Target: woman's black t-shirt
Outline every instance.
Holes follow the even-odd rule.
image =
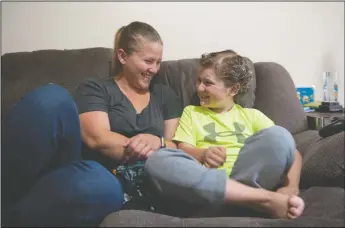
[[[92,78],[84,81],[76,88],[75,101],[77,105],[79,114],[92,111],[102,111],[107,113],[109,117],[110,127],[111,131],[118,133],[130,138],[138,134],[145,133],[155,135],[159,137],[164,136],[164,121],[175,118],[179,118],[182,112],[181,108],[180,101],[175,93],[170,87],[160,84],[151,84],[150,89],[150,100],[148,105],[143,109],[141,113],[137,114],[135,109],[130,101],[122,92],[113,78]],[[83,144],[83,158],[88,159],[96,160],[107,166],[111,164],[110,158],[107,158],[97,151],[92,151]]]

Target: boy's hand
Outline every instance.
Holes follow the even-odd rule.
[[[210,147],[204,151],[203,161],[204,165],[208,168],[217,168],[222,165],[223,165],[226,160],[226,151],[224,147],[217,146],[219,147]]]

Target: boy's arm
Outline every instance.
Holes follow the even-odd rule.
[[[193,127],[192,113],[193,106],[188,106],[184,108],[184,109],[180,119],[175,133],[172,139],[172,142],[176,143],[178,149],[180,149],[184,151],[194,157],[198,153],[194,152],[195,149],[199,150],[195,147],[196,143],[196,139],[195,134]],[[195,158],[199,160],[197,157]]]
[[[180,149],[182,150],[193,157],[201,163],[204,163],[204,149],[197,148],[190,144],[183,142],[176,142],[178,149]]]

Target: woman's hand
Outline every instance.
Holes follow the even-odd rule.
[[[204,152],[203,160],[203,164],[208,168],[217,168],[222,165],[223,165],[226,160],[226,151],[224,147],[223,147],[217,146],[219,147],[211,147],[207,148]]]
[[[125,154],[127,158],[127,159],[134,160],[142,160],[147,159],[148,156],[152,153],[157,150],[161,147],[161,141],[159,137],[149,134],[139,134],[129,139],[127,146],[125,150]]]

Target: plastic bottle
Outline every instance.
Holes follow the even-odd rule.
[[[333,88],[333,101],[337,102],[338,100],[338,76],[337,72],[334,73]]]

